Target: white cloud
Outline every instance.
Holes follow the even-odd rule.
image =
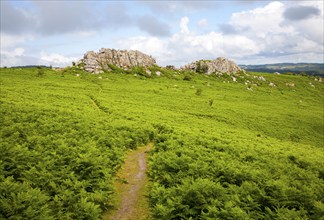
[[[317,55],[323,53],[323,18],[319,16],[314,16],[304,20],[299,20],[295,21],[287,20],[284,16],[285,11],[291,6],[291,3],[272,2],[264,7],[260,7],[252,10],[234,13],[229,21],[229,25],[239,31],[235,32],[236,36],[244,36],[259,45],[259,54],[255,54],[251,53],[250,56],[263,56],[265,63],[271,57],[276,57],[277,62],[283,62],[282,57],[288,57],[292,59],[295,54],[296,60],[290,60],[290,62],[300,62],[297,60],[304,56],[305,61],[310,60],[309,56],[311,52],[313,54],[313,58],[317,56],[313,61],[317,62],[321,62],[321,56]],[[323,15],[323,4],[317,4],[314,4]],[[300,3],[305,4],[305,2]]]
[[[128,49],[137,49],[154,56],[157,60],[158,64],[163,65],[173,64],[179,66],[198,59],[214,59],[219,56],[224,56],[234,60],[238,63],[254,63],[287,62],[322,62],[323,44],[323,20],[315,17],[296,23],[287,22],[284,17],[283,14],[288,5],[280,2],[271,2],[263,7],[259,7],[252,10],[244,11],[232,14],[228,26],[233,29],[231,34],[212,31],[201,34],[189,31],[189,18],[186,16],[181,18],[179,23],[180,29],[178,32],[167,38],[139,37],[120,40],[119,45]],[[208,22],[203,19],[197,23],[204,24]]]
[[[174,64],[179,66],[198,59],[214,59],[220,56],[224,56],[232,58],[239,58],[246,55],[255,54],[259,52],[258,46],[251,40],[244,36],[225,36],[221,33],[212,32],[205,34],[199,34],[191,33],[188,28],[189,22],[189,17],[183,17],[180,21],[180,31],[172,36],[168,38],[161,39],[153,37],[136,37],[123,39],[119,41],[120,47],[130,49],[136,49],[152,55],[157,59],[158,64],[163,65]]]
[[[24,53],[26,51],[22,48],[16,48],[14,51],[14,56],[22,56]]]
[[[16,48],[13,52],[12,56],[13,55],[14,56],[22,56],[24,54],[25,50],[22,48]]]
[[[202,18],[204,19],[199,20],[197,24],[198,24],[199,27],[204,27],[208,25],[208,20],[206,18]]]
[[[40,63],[44,65],[64,66],[71,65],[72,61],[77,61],[77,58],[75,57],[69,57],[59,54],[56,53],[48,54],[46,52],[42,51],[40,54]]]
[[[8,49],[4,50],[3,48],[1,51],[1,59],[0,61],[1,67],[8,66],[13,66],[26,65],[26,63],[24,63],[24,60],[30,60],[33,58],[25,56],[25,50],[24,48],[16,47],[18,48]]]
[[[283,20],[282,14],[284,11],[284,4],[280,2],[272,2],[264,7],[260,7],[253,10],[246,11],[235,13],[232,15],[229,23],[234,27],[238,29],[246,30],[250,30],[245,32],[240,34],[248,34],[253,37],[266,38],[267,35],[276,32],[284,33],[285,32],[290,32],[291,30],[281,26],[280,25]]]
[[[40,54],[40,56],[34,56],[26,55],[25,50],[24,48],[16,48],[12,50],[2,50],[1,53],[1,66],[15,66],[36,65],[45,65],[49,66],[50,65],[63,67],[69,65],[71,65],[72,61],[76,61],[78,59],[75,57],[70,57],[55,53],[49,54],[43,51]]]
[[[189,18],[187,17],[182,17],[180,23],[180,25],[181,33],[188,34],[190,32],[188,26],[189,22]]]
[[[15,47],[19,44],[23,43],[27,41],[33,40],[34,38],[33,36],[28,34],[24,35],[15,35],[3,33],[1,31],[0,36],[1,42],[0,46],[1,50],[10,48]]]
[[[21,45],[25,45],[27,42],[40,38],[36,38],[36,37],[29,34],[23,35],[15,35],[3,33],[0,34],[1,40],[1,49],[0,66],[14,66],[37,65],[49,65],[62,66],[71,65],[71,62],[78,59],[74,57],[68,57],[56,53],[52,54],[48,54],[44,52],[38,54],[32,53],[33,48],[25,48]],[[88,33],[78,33],[78,36],[86,36]]]
[[[138,50],[144,53],[151,55],[156,59],[157,59],[157,62],[164,63],[164,61],[168,61],[168,57],[172,56],[171,51],[168,47],[168,40],[165,39],[163,40],[156,37],[145,36],[140,36],[142,37],[134,37],[122,39],[118,41],[119,48],[123,48],[124,49],[126,48],[130,50]]]
[[[323,18],[324,2],[322,1],[301,1],[299,6],[310,7],[311,7],[317,10],[318,14],[315,15],[307,18],[298,20],[292,21],[288,19],[282,24],[286,27],[293,27],[295,31],[306,38],[316,42],[319,44],[323,45],[324,33],[324,22]],[[287,8],[294,7],[296,7],[296,5],[287,4]]]
[[[25,49],[23,48],[16,48],[13,50],[3,50],[1,54],[9,58],[13,58],[17,57],[22,56],[24,55]]]
[[[136,49],[151,55],[157,59],[158,64],[163,65],[173,64],[179,66],[198,59],[214,59],[219,56],[224,56],[234,60],[239,63],[295,62],[303,61],[308,62],[322,62],[324,49],[323,44],[324,34],[323,25],[323,1],[283,1],[258,4],[264,6],[248,10],[233,13],[228,21],[221,24],[219,30],[211,29],[215,21],[211,16],[210,3],[206,0],[202,6],[198,0],[197,2],[183,3],[187,9],[180,11],[181,2],[167,4],[162,2],[150,2],[140,3],[155,9],[156,20],[152,19],[153,15],[148,16],[131,13],[124,3],[115,5],[109,3],[109,12],[106,17],[102,15],[92,21],[90,18],[107,9],[108,6],[91,10],[89,3],[82,3],[74,19],[65,24],[67,18],[74,3],[62,3],[41,4],[34,2],[29,4],[35,8],[27,12],[33,15],[30,19],[34,21],[34,17],[47,19],[35,19],[44,25],[31,23],[25,23],[21,22],[28,17],[24,12],[21,16],[15,15],[19,12],[12,5],[6,3],[7,13],[1,15],[8,19],[2,19],[2,26],[0,34],[1,40],[1,66],[39,64],[60,66],[69,65],[76,59],[73,54],[81,54],[94,47],[117,47],[121,49]],[[294,10],[289,12],[287,17],[287,8],[307,9],[309,13],[294,20]],[[60,6],[66,4],[70,5],[63,12],[59,20],[52,16],[55,12],[60,11]],[[199,17],[203,19],[198,20],[196,24],[197,29],[191,29],[190,20]],[[89,14],[88,20],[75,19]],[[141,23],[136,21],[135,17],[142,17]],[[173,16],[169,16],[172,10],[176,11]],[[141,35],[139,29],[147,33]],[[201,9],[205,14],[201,17]],[[77,39],[79,43],[72,43]],[[312,6],[310,7],[299,7],[297,6]],[[177,17],[177,22],[172,21]],[[10,10],[17,13],[9,13]],[[125,36],[121,40],[120,36]],[[72,55],[68,55],[68,50]]]

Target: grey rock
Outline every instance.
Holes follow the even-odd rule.
[[[274,83],[270,82],[269,85],[271,87],[276,87],[276,85]]]
[[[286,83],[286,86],[291,87],[295,87],[296,86],[295,83]]]
[[[146,74],[150,76],[151,76],[151,71],[150,70],[146,70]]]
[[[314,88],[316,87],[310,82],[309,81],[309,85]]]
[[[261,76],[253,76],[253,78],[258,80],[261,81],[266,81],[265,77]]]
[[[108,65],[113,65],[126,70],[131,68],[135,66],[151,66],[157,64],[154,58],[139,51],[129,50],[131,51],[123,50],[119,50],[103,48],[98,52],[90,51],[85,53],[83,58],[75,63],[80,69],[84,69],[85,71],[90,72],[96,74],[102,73],[106,70],[110,71],[111,69]]]
[[[237,65],[237,64],[232,61],[222,57],[218,57],[217,59],[213,60],[201,60],[193,62],[182,67],[181,69],[188,70],[190,70],[203,73],[208,74],[208,75],[214,73],[218,75],[222,75],[223,73],[232,74],[236,73],[243,70]]]

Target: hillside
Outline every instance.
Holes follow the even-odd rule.
[[[275,73],[273,72],[286,73],[305,74],[319,76],[324,76],[324,64],[322,63],[279,63],[277,64],[271,64],[251,65],[240,65],[240,67],[248,71],[264,72]]]
[[[98,74],[90,74],[76,68],[67,68],[61,71],[37,68],[23,69],[2,68],[0,78],[1,87],[0,100],[1,133],[0,166],[0,219],[100,219],[106,211],[111,211],[115,197],[113,183],[116,172],[121,165],[128,150],[152,142],[154,147],[149,156],[148,174],[151,182],[149,198],[153,219],[320,219],[324,212],[324,147],[324,121],[323,104],[324,85],[321,78],[310,76],[240,72],[234,75],[208,75],[187,71],[175,70],[153,66],[147,69],[136,67],[126,70],[110,65],[111,70]]]

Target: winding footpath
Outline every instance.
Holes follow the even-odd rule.
[[[147,153],[152,147],[152,145],[146,145],[148,146],[141,147],[133,151],[129,152],[127,156],[123,165],[117,173],[116,178],[115,185],[117,196],[117,205],[116,209],[109,213],[104,216],[104,220],[147,220],[151,219],[150,212],[147,195],[148,191],[148,179],[146,175],[147,165]]]

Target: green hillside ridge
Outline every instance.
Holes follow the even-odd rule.
[[[0,68],[0,79],[1,86],[0,99],[1,136],[0,161],[0,219],[100,219],[105,211],[112,209],[114,196],[113,180],[116,172],[123,162],[126,152],[153,141],[154,147],[150,154],[148,172],[152,187],[149,196],[153,219],[321,219],[324,215],[324,111],[324,86],[321,78],[310,76],[241,72],[231,75],[208,75],[187,71],[175,70],[154,66],[147,68],[135,67],[130,71],[111,66],[112,71],[94,75],[73,67],[57,70],[30,68],[25,69]]]
[[[270,64],[250,65],[238,65],[242,68],[248,71],[256,71],[273,73],[275,72],[284,73],[288,73],[313,75],[324,76],[324,63],[279,63],[275,64]]]

